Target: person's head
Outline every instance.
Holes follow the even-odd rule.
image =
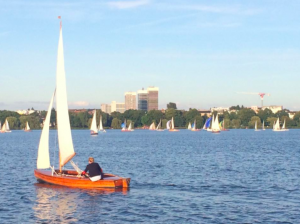
[[[89,161],[88,159],[89,163],[93,163],[94,162],[94,158],[93,157],[89,157]]]

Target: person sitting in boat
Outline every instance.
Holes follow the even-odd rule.
[[[99,164],[94,162],[94,158],[93,157],[89,157],[89,161],[88,159],[89,164],[87,165],[85,170],[83,171],[81,175],[86,175],[88,171],[89,176],[91,181],[97,181],[101,179],[103,179],[103,174],[102,169],[99,165]]]

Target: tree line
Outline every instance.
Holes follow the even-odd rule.
[[[196,128],[202,128],[207,118],[209,117],[208,114],[201,115],[197,109],[189,109],[188,111],[178,110],[174,106],[167,108],[164,113],[159,110],[146,111],[136,110],[128,110],[123,113],[118,112],[114,112],[109,115],[100,110],[96,110],[97,116],[97,124],[99,124],[100,116],[102,116],[103,127],[108,128],[119,129],[126,118],[127,127],[131,123],[134,128],[140,128],[149,126],[153,121],[157,126],[161,119],[162,123],[162,128],[166,128],[167,121],[174,118],[175,127],[180,128],[186,128],[190,122],[193,123],[196,119]],[[278,111],[275,115],[270,109],[261,110],[257,113],[251,109],[242,107],[235,112],[224,112],[223,114],[219,114],[219,120],[220,122],[224,120],[225,124],[225,128],[233,128],[237,129],[242,128],[254,128],[256,120],[258,124],[258,128],[261,128],[263,120],[266,128],[272,128],[274,122],[279,118],[281,125],[286,119],[286,128],[300,128],[300,112],[297,112],[291,120],[289,117],[287,110]],[[29,115],[19,115],[18,113],[11,111],[0,111],[0,120],[2,125],[7,117],[11,129],[24,129],[27,121],[29,122],[31,129],[40,129],[46,116],[47,111],[36,112]],[[73,129],[86,129],[90,127],[93,115],[87,111],[79,112],[80,113],[69,112],[70,118],[70,124]],[[56,127],[56,116],[55,109],[52,109],[51,118],[50,120],[52,129]],[[212,113],[216,115],[217,111]]]

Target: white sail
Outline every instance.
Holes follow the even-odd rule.
[[[255,121],[255,130],[257,130],[257,121]]]
[[[282,128],[283,129],[285,129],[285,122],[286,120],[284,118],[284,122]]]
[[[60,27],[60,34],[58,48],[57,62],[56,79],[56,97],[57,119],[57,123],[58,135],[60,162],[59,161],[60,168],[66,164],[75,155],[72,138],[71,131],[68,109],[67,94],[66,85],[65,70],[64,65],[63,42],[62,31],[62,27]]]
[[[191,123],[189,121],[188,130],[192,129],[191,128]]]
[[[49,127],[51,115],[52,106],[54,98],[55,92],[52,97],[49,105],[48,110],[46,117],[44,121],[44,125],[42,131],[39,144],[37,162],[37,169],[46,169],[50,167],[49,148]]]
[[[264,125],[264,121],[263,119],[262,130],[265,130]]]
[[[132,126],[130,122],[128,129],[130,132],[132,128],[130,127]]]
[[[161,119],[157,127],[156,126],[156,130],[160,129],[161,123]]]
[[[26,124],[26,130],[30,130],[30,128],[28,122]]]
[[[166,123],[166,127],[168,130],[171,129],[171,124],[172,120],[170,120]]]
[[[196,119],[195,119],[193,128],[192,129],[192,130],[196,130]]]
[[[279,118],[278,118],[275,124],[274,130],[275,129],[276,130],[280,130],[280,127]]]
[[[98,133],[98,131],[96,123],[96,109],[93,115],[91,126],[90,130],[94,132],[94,133]]]
[[[6,132],[10,131],[9,123],[8,122],[6,118],[5,125],[5,130]]]
[[[103,130],[102,120],[102,116],[101,114],[100,118],[99,131],[103,131],[104,129]]]
[[[149,130],[155,130],[155,123],[154,122],[150,125]]]
[[[212,128],[211,126],[212,131],[220,131],[219,123],[218,118],[218,113],[214,119],[213,118]]]
[[[174,120],[172,116],[171,129],[174,129]]]

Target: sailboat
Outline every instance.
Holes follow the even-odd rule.
[[[211,129],[212,131],[212,133],[220,133],[220,130],[218,118],[218,113],[215,118],[213,120]]]
[[[211,131],[211,127],[210,129],[212,117],[211,117],[207,119],[203,127],[203,130],[210,131]]]
[[[281,131],[286,131],[280,128],[279,117],[276,122],[273,126],[273,131],[278,131],[276,132]]]
[[[80,177],[81,171],[71,160],[76,154],[73,145],[68,109],[66,86],[64,63],[62,32],[62,26],[60,26],[60,32],[58,48],[56,79],[56,90],[51,99],[42,132],[39,144],[37,162],[37,169],[34,170],[34,174],[38,181],[43,183],[44,182],[57,185],[80,188],[101,188],[105,187],[120,188],[128,188],[130,183],[130,178],[125,178],[110,174],[105,173],[103,180],[99,180],[94,182],[87,177]],[[50,164],[49,149],[49,127],[53,100],[56,95],[57,122],[57,126],[59,153],[59,169],[55,170]],[[70,160],[75,170],[63,170],[64,165],[68,163]]]
[[[171,122],[170,121],[169,127],[169,131],[172,132],[176,132],[180,131],[177,129],[175,129],[174,122],[174,120],[172,116],[172,120],[170,120]]]
[[[255,121],[255,131],[259,131],[261,130],[257,128],[257,121]]]
[[[266,130],[264,126],[264,121],[263,119],[262,129],[263,131]]]
[[[123,132],[130,132],[131,130],[130,131],[128,127],[127,129],[126,122],[126,118],[124,122],[124,123],[121,124],[122,129],[120,130]],[[130,124],[130,129],[131,127],[131,122]]]
[[[285,118],[284,121],[282,128],[283,131],[288,131],[290,130],[285,128],[286,120]]]
[[[191,131],[200,131],[200,129],[197,129],[196,126],[196,119],[195,119],[191,129]]]
[[[150,130],[156,130],[154,121],[150,126],[149,129]]]
[[[161,129],[161,118],[160,121],[157,127],[156,126],[156,131],[164,131],[164,129]]]
[[[28,122],[27,120],[24,130],[26,132],[31,132],[31,130],[29,126]]]
[[[98,131],[101,133],[101,132],[104,133],[106,132],[104,128],[103,129],[102,119],[102,115],[100,115],[100,118]]]
[[[130,121],[130,123],[127,130],[130,131],[134,131],[134,129],[132,129],[132,123]]]
[[[190,130],[192,129],[191,124],[191,122],[189,122],[188,127],[187,129]]]
[[[221,123],[220,121],[220,127],[221,131],[229,131],[229,129],[226,129],[225,127],[225,123],[224,119]]]
[[[90,129],[91,130],[90,134],[93,135],[98,135],[98,129],[96,123],[96,109],[93,115],[92,121]]]
[[[10,133],[11,132],[8,121],[6,120],[8,119],[6,119],[2,127],[0,132],[3,133]]]

